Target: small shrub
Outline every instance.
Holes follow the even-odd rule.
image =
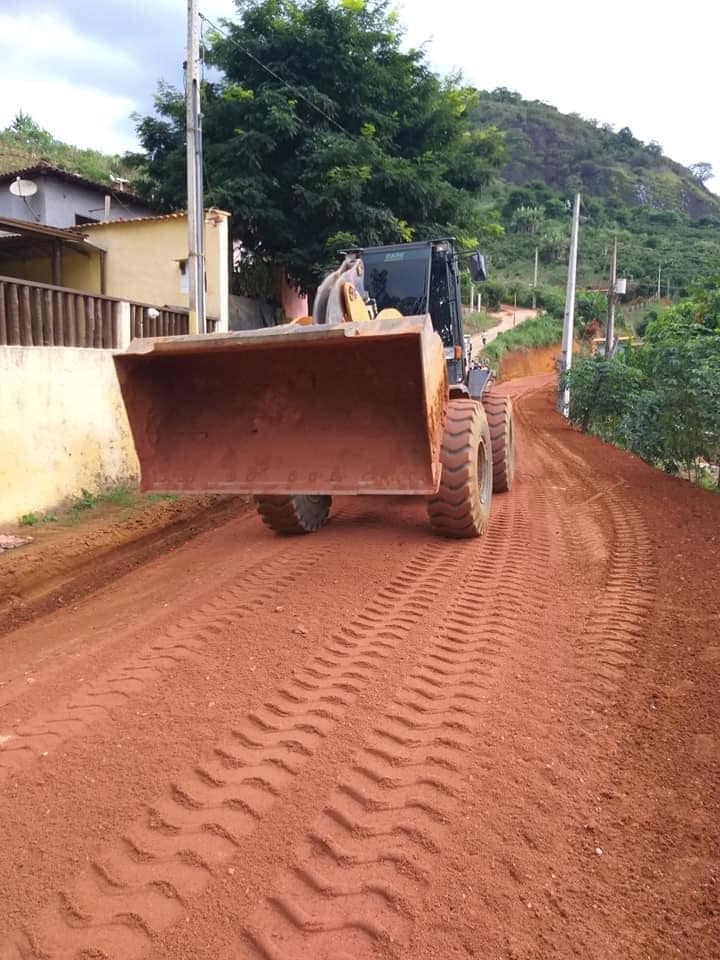
[[[25,514],[20,517],[19,522],[21,526],[33,526],[38,523],[40,518],[34,513],[30,512]]]
[[[482,296],[482,305],[489,310],[498,310],[507,298],[507,290],[506,286],[498,281],[487,281],[478,285]]]

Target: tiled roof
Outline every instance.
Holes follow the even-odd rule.
[[[147,201],[126,190],[122,189],[116,184],[101,183],[62,169],[44,161],[40,161],[36,164],[20,169],[0,174],[0,183],[5,183],[19,178],[24,179],[30,179],[41,176],[52,176],[70,183],[80,185],[106,193],[117,194],[123,199],[151,209],[152,205]]]
[[[178,219],[184,219],[187,215],[186,211],[178,211],[172,213],[151,215],[144,217],[119,218],[110,220],[88,223],[68,228],[70,230],[84,232],[87,230],[91,230],[96,227],[121,224]],[[208,208],[204,211],[206,216],[216,214],[223,216],[229,217],[230,213],[214,208]]]

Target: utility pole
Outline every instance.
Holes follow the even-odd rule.
[[[661,285],[662,267],[660,263],[658,266],[657,293],[657,300],[659,301],[661,298]]]
[[[608,288],[608,300],[606,334],[606,343],[605,354],[607,360],[612,356],[614,342],[615,312],[617,277],[617,234],[614,239],[609,287]]]
[[[575,197],[573,213],[572,229],[568,272],[563,330],[561,365],[563,373],[568,373],[572,365],[572,358],[576,281],[578,246],[579,223],[581,196],[578,192]],[[569,410],[570,396],[569,389],[566,385],[563,391],[559,406],[560,411],[565,417],[569,417]]]
[[[186,152],[187,176],[188,244],[189,310],[189,330],[191,334],[204,333],[206,327],[204,230],[202,139],[202,119],[200,103],[201,73],[200,28],[197,0],[188,0],[187,5],[186,97]]]
[[[532,293],[532,307],[534,311],[536,308],[536,294],[538,279],[538,266],[539,248],[535,247],[534,265],[534,269]]]

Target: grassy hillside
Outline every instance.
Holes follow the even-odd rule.
[[[528,283],[532,281],[534,250],[539,248],[541,284],[563,285],[566,275],[571,213],[570,202],[575,191],[583,196],[578,273],[579,285],[598,285],[607,282],[613,238],[617,233],[619,245],[619,275],[630,278],[632,292],[643,297],[655,292],[660,267],[662,294],[683,295],[697,277],[720,272],[720,199],[710,192],[690,170],[664,156],[658,144],[643,144],[626,129],[616,133],[609,127],[561,113],[547,104],[525,101],[516,94],[505,90],[483,93],[474,118],[478,126],[495,125],[506,134],[507,160],[497,181],[483,199],[489,213],[494,210],[505,231],[490,249],[492,273],[498,279]]]
[[[51,133],[42,129],[27,115],[19,114],[14,123],[0,132],[0,174],[34,165],[42,160],[60,168],[102,183],[111,183],[111,176],[130,179],[130,169],[121,157],[106,155],[98,151],[79,148],[56,140]]]

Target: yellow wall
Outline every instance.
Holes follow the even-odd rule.
[[[179,261],[188,257],[187,216],[183,214],[169,219],[155,219],[88,225],[87,235],[90,242],[105,251],[106,296],[159,306],[189,307],[189,295],[181,292]],[[221,320],[220,329],[227,329],[229,287],[228,214],[211,210],[205,213],[207,299],[206,310],[208,317]],[[65,251],[63,255],[63,285],[69,288],[97,294],[101,292],[100,255],[95,251],[86,256]],[[36,282],[51,283],[51,265],[48,257],[38,260],[7,262],[0,266],[0,274]]]
[[[187,257],[188,244],[186,215],[174,218],[100,224],[88,228],[88,241],[106,250],[106,295],[149,304],[189,307],[189,294],[181,292],[179,261]],[[210,318],[227,317],[228,289],[228,240],[227,215],[209,210],[206,214],[205,227],[207,291],[207,313]],[[97,265],[89,262],[86,267],[86,280],[79,288],[99,292]],[[76,282],[70,283],[66,276],[66,286],[77,286]]]
[[[51,347],[0,347],[0,523],[12,523],[25,513],[49,510],[69,497],[79,495],[82,487],[93,492],[108,484],[125,482],[138,476],[139,469],[110,351]]]
[[[62,255],[63,279],[63,286],[73,289],[95,293],[100,293],[100,260],[98,252],[90,252],[88,256],[65,251]],[[0,274],[6,276],[39,283],[52,284],[51,263],[49,256],[41,259],[17,261],[3,261],[0,265]]]
[[[3,261],[0,267],[0,274],[6,276],[39,283],[51,283],[51,263],[49,257],[45,259],[17,261]]]

